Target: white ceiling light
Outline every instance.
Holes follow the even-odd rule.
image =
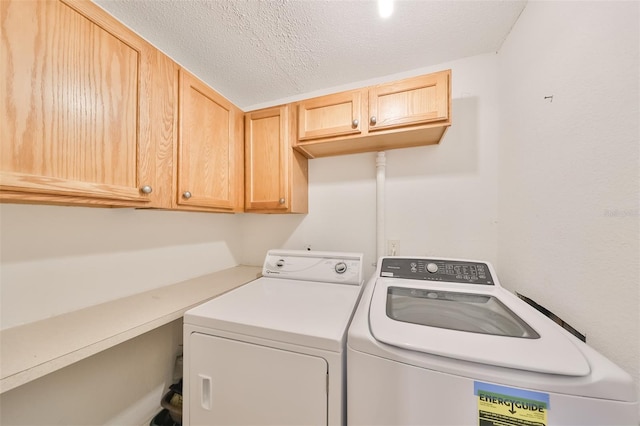
[[[393,0],[378,0],[378,10],[380,17],[384,18],[388,18],[393,12]]]

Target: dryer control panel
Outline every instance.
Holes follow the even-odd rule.
[[[494,285],[494,280],[491,274],[489,267],[486,263],[469,261],[448,260],[442,259],[384,257],[382,261],[380,276],[407,279],[461,283],[467,284],[490,285]]]
[[[329,252],[289,250],[270,250],[267,254],[263,267],[263,276],[302,281],[311,281],[357,285],[361,285],[363,281],[363,255],[359,253]]]

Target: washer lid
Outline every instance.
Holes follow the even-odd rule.
[[[476,287],[447,283],[427,283],[404,280],[379,279],[376,283],[371,302],[369,317],[371,332],[378,341],[407,349],[475,362],[530,371],[573,376],[584,376],[590,374],[590,367],[582,354],[560,329],[546,318],[507,291],[499,287],[478,291]]]
[[[360,294],[362,286],[262,277],[186,312],[184,318],[185,323],[238,334],[247,335],[264,339],[337,352],[342,352],[347,329]]]
[[[386,315],[392,319],[403,322],[447,329],[494,335],[523,338],[536,339],[540,337],[532,328],[518,317],[494,296],[482,294],[423,289],[415,289],[391,286],[388,290],[386,308]]]

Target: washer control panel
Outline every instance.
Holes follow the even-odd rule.
[[[387,257],[382,259],[380,276],[407,279],[461,283],[467,284],[490,285],[494,285],[494,280],[487,264],[479,262],[437,259],[419,258],[407,258]]]
[[[357,285],[361,285],[363,281],[363,255],[358,253],[326,252],[297,250],[270,250],[267,254],[263,268],[263,276],[304,281],[313,281],[329,283],[339,283]]]

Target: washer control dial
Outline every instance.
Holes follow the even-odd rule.
[[[430,263],[428,263],[426,268],[428,272],[432,273],[436,273],[438,270],[438,265],[432,262]]]
[[[337,272],[339,274],[344,274],[347,270],[347,264],[344,262],[339,262],[334,266],[335,272]]]

